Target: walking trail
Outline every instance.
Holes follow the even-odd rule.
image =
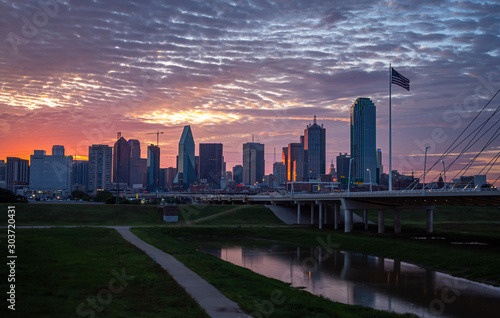
[[[207,313],[210,317],[217,318],[242,318],[250,317],[243,312],[236,303],[232,301],[225,296],[217,289],[172,256],[145,242],[133,234],[128,226],[115,226],[111,228],[115,228],[126,240],[143,251],[149,256],[156,259],[156,262],[172,276],[200,305]]]

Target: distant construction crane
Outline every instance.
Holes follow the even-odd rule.
[[[146,133],[149,134],[156,134],[157,136],[157,145],[156,145],[158,148],[159,144],[159,135],[164,133],[165,132],[160,132],[158,129],[157,132],[153,133]]]

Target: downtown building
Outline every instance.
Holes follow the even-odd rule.
[[[188,125],[184,127],[179,143],[178,147],[177,168],[177,175],[175,178],[174,183],[186,189],[196,181],[197,177],[196,161],[195,154],[195,145],[193,137],[190,126]]]
[[[53,146],[52,151],[52,155],[46,155],[45,150],[35,150],[33,155],[30,156],[30,160],[31,164],[30,169],[30,190],[32,191],[63,195],[61,196],[66,197],[72,192],[72,170],[73,160],[71,156],[64,156],[64,146]]]
[[[112,190],[111,181],[112,171],[112,167],[113,149],[107,145],[93,145],[89,146],[88,177],[88,184],[87,191],[92,194],[96,196],[97,191],[101,191],[106,190],[108,191]]]
[[[160,190],[160,148],[152,144],[147,148],[147,190],[150,192],[154,192]]]
[[[130,160],[129,181],[129,186],[133,188],[135,191],[139,191],[144,188],[144,187],[147,182],[147,159],[141,157],[141,148],[139,140],[131,139],[128,142],[130,149]]]
[[[130,183],[130,170],[131,148],[130,144],[121,136],[115,143],[113,149],[113,183],[115,183],[115,186],[119,188],[122,186],[127,187]]]
[[[221,189],[221,181],[223,177],[225,178],[225,174],[222,173],[225,172],[224,166],[223,147],[222,143],[199,143],[199,180],[200,184],[208,184],[210,188],[215,189]]]
[[[326,130],[323,126],[318,125],[316,119],[316,115],[314,115],[313,124],[309,124],[304,131],[303,145],[304,151],[304,166],[307,170],[304,171],[303,176],[303,180],[313,179],[317,179],[320,175],[325,174],[326,160]]]
[[[28,189],[29,183],[30,168],[29,164],[29,160],[17,158],[18,157],[7,157],[5,172],[5,183],[6,189],[11,191],[15,194],[20,194],[24,195],[24,189]]]
[[[362,183],[376,183],[377,165],[376,130],[376,108],[373,102],[368,98],[358,98],[351,107],[350,126],[351,148],[351,155],[353,159],[351,175],[355,182]]]
[[[248,185],[253,185],[262,182],[265,171],[265,165],[264,152],[265,148],[264,144],[257,143],[253,142],[248,142],[250,143],[243,144],[243,184]]]

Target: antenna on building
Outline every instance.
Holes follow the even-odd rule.
[[[254,142],[254,134],[252,134],[252,142]]]
[[[276,147],[274,147],[274,159],[273,163],[277,162],[276,161]]]
[[[117,140],[121,138],[121,132],[118,132],[117,135]]]
[[[316,119],[316,115],[314,115],[314,118],[313,123],[316,124],[317,120]]]

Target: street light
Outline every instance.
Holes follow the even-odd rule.
[[[369,168],[366,170],[370,173],[369,174],[370,179],[369,177],[370,183],[370,192],[372,192],[372,181],[371,172]]]
[[[427,152],[430,147],[431,146],[427,146],[425,149],[424,166],[423,182],[422,195],[425,195],[425,184],[426,168],[426,164]]]
[[[443,160],[441,160],[441,161],[443,165],[443,169],[444,183],[444,189],[446,190],[447,187],[446,182],[446,176],[445,172],[446,174],[445,164]]]
[[[350,159],[349,167],[349,171],[348,186],[348,197],[350,196],[350,192],[351,176],[351,171],[352,161],[355,159],[353,158]]]

